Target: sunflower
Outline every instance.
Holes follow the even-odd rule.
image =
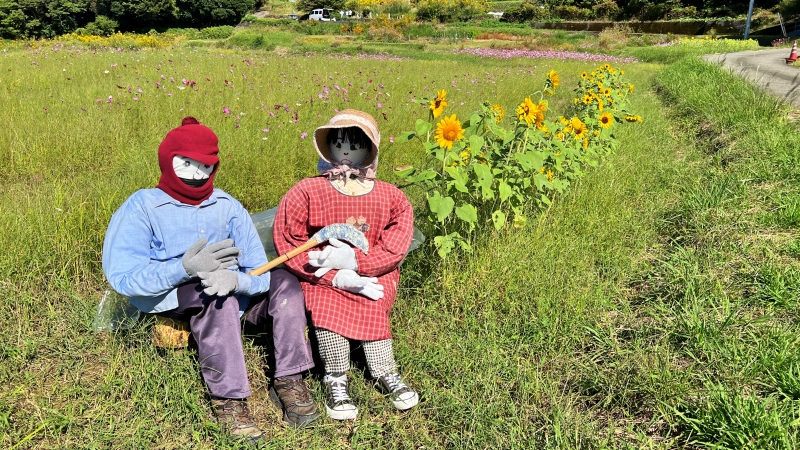
[[[634,90],[634,86],[635,85],[631,84],[629,86],[629,93],[632,93]]]
[[[441,90],[437,92],[437,97],[430,102],[430,109],[433,115],[434,119],[438,118],[442,113],[444,109],[447,105],[446,96],[447,93],[446,90]]]
[[[552,182],[554,179],[554,174],[552,170],[548,170],[547,173],[547,177],[549,182]]]
[[[537,128],[542,129],[543,124],[544,120],[544,114],[547,109],[548,104],[547,101],[540,101],[538,105],[538,109],[536,113],[536,122]]]
[[[583,139],[582,148],[586,149],[587,148],[589,143],[589,139],[587,138]]]
[[[581,78],[586,79],[588,77],[588,73],[586,72],[582,72],[581,74]]]
[[[539,113],[539,107],[531,101],[530,97],[526,97],[524,101],[517,107],[516,112],[518,118],[520,122],[524,120],[528,126],[529,126],[537,120],[537,116]]]
[[[575,139],[577,140],[585,138],[588,131],[588,129],[582,121],[576,117],[572,119],[570,126],[575,134]]]
[[[560,85],[560,78],[556,71],[554,70],[550,70],[552,71],[548,72],[547,76],[551,84],[554,89]]]
[[[451,117],[446,117],[437,124],[437,129],[435,134],[435,138],[440,147],[451,150],[454,142],[463,138],[465,130],[461,126],[461,122],[457,120],[456,116],[454,113]]]
[[[588,105],[592,103],[592,96],[588,94],[584,94],[582,100],[583,104]]]
[[[494,104],[496,105],[491,106],[490,110],[495,111],[495,119],[497,123],[498,123],[504,119],[505,113],[504,109],[498,104]]]
[[[568,125],[569,123],[569,121],[563,116],[559,116],[559,121],[564,125]]]
[[[564,140],[564,134],[562,132],[558,132],[555,137],[556,137],[557,140],[562,141]]]
[[[624,119],[629,122],[642,122],[642,120],[641,116],[636,115],[634,116],[628,115],[630,116],[625,116]]]
[[[598,120],[600,127],[605,128],[609,128],[613,125],[614,121],[614,118],[612,114],[608,112],[603,112],[600,116]]]

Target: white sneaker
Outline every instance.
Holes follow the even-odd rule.
[[[324,376],[323,382],[326,387],[326,410],[329,417],[335,420],[352,420],[357,417],[358,409],[352,402],[348,389],[349,385],[346,373],[331,373]]]
[[[403,380],[399,374],[398,373],[388,374],[378,378],[378,385],[383,392],[389,396],[395,408],[399,410],[407,410],[417,405],[419,401],[419,397],[417,393],[403,382]]]

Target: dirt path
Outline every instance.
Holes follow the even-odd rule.
[[[706,60],[720,64],[724,67],[731,69],[735,74],[742,76],[765,88],[772,94],[792,104],[794,108],[800,109],[800,68],[790,66],[785,63],[785,58],[789,57],[790,49],[777,49],[775,50],[764,50],[708,55],[702,56]]]

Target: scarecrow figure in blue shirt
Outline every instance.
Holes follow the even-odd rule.
[[[203,377],[210,393],[217,418],[233,434],[256,443],[263,435],[250,416],[245,399],[251,395],[242,344],[240,316],[255,326],[271,325],[274,343],[275,373],[269,396],[284,410],[284,421],[293,426],[309,425],[319,416],[301,374],[314,366],[310,347],[305,336],[306,318],[302,290],[295,276],[280,268],[256,277],[245,273],[268,262],[266,254],[249,214],[236,199],[212,185],[219,166],[217,135],[192,117],[186,117],[181,125],[168,133],[158,149],[161,177],[157,188],[139,190],[129,197],[113,215],[105,237],[102,262],[104,273],[113,288],[143,312],[188,322],[196,344]]]

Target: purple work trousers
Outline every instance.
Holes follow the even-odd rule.
[[[205,295],[199,281],[191,281],[178,287],[178,308],[157,314],[165,317],[188,322],[198,349],[198,357],[202,374],[212,396],[219,398],[245,398],[251,395],[245,363],[242,341],[242,324],[239,313],[239,303],[234,296],[221,297]],[[270,288],[268,294],[251,297],[244,319],[251,324],[260,327],[271,324],[275,364],[275,377],[298,374],[314,366],[310,345],[306,337],[306,313],[303,293],[296,277],[285,270],[276,269],[271,272]]]

